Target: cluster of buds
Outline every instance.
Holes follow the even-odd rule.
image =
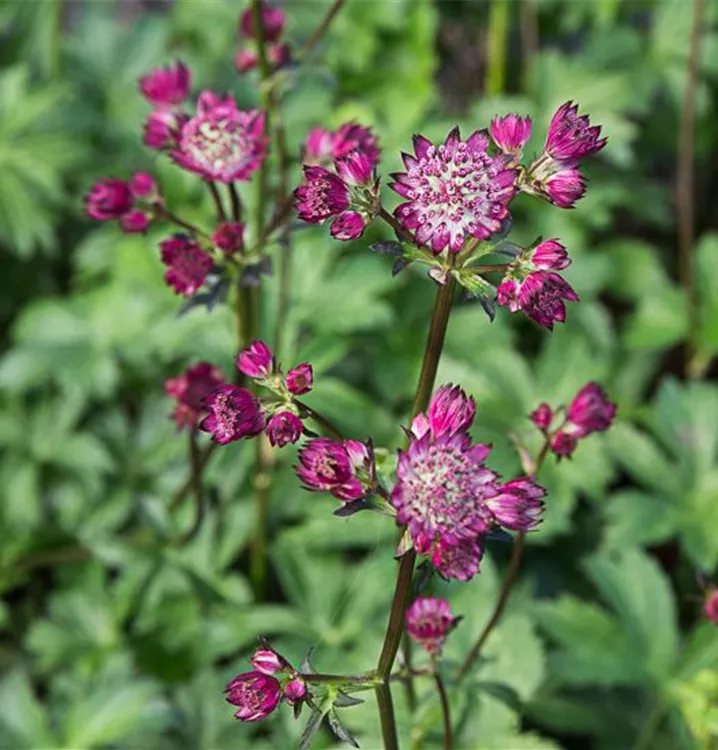
[[[412,640],[422,648],[433,658],[439,657],[446,638],[458,624],[461,618],[454,617],[448,601],[442,598],[426,597],[418,597],[407,610],[405,618],[406,631]]]
[[[579,168],[582,159],[600,151],[606,145],[607,139],[601,137],[601,126],[591,126],[588,116],[578,116],[578,105],[570,101],[561,105],[552,118],[542,154],[525,169],[519,168],[518,188],[524,192],[539,196],[562,208],[572,208],[585,192],[586,181]],[[524,147],[531,136],[532,124],[530,119],[511,114],[505,117],[493,119],[490,130],[493,141],[500,150],[511,156],[513,165],[518,165]]]
[[[255,341],[238,355],[236,364],[239,372],[273,393],[274,398],[260,398],[247,388],[223,383],[205,396],[205,408],[208,413],[199,425],[200,429],[211,434],[214,441],[223,444],[254,436],[264,431],[272,445],[280,447],[297,442],[304,432],[304,427],[296,401],[296,396],[307,394],[313,387],[313,372],[310,364],[303,363],[290,370],[285,377],[276,363],[270,347],[263,341]]]
[[[261,648],[256,650],[250,661],[255,670],[240,674],[228,683],[225,689],[226,700],[238,708],[234,715],[239,721],[252,722],[266,718],[279,706],[282,700],[298,709],[308,696],[307,686],[305,681],[286,659],[263,642]]]
[[[319,127],[312,129],[306,138],[303,151],[303,164],[308,166],[317,165],[331,169],[334,162],[355,151],[363,153],[370,161],[374,168],[378,166],[381,154],[378,139],[371,129],[352,121],[344,124],[334,131]]]
[[[578,296],[571,286],[556,271],[566,269],[571,262],[565,247],[556,239],[550,239],[534,245],[522,251],[509,266],[502,282],[497,289],[497,303],[508,308],[512,313],[522,309],[525,314],[537,323],[551,330],[555,322],[564,322],[566,315],[565,301],[578,302]]]
[[[126,233],[145,233],[161,205],[161,196],[155,179],[147,172],[135,172],[129,182],[113,178],[104,178],[94,184],[85,199],[87,213],[90,218],[100,221],[118,220],[121,230]]]
[[[291,50],[290,45],[281,41],[283,35],[286,18],[282,10],[263,0],[260,4],[260,32],[265,45],[265,51],[269,65],[274,71],[287,64],[291,58]],[[248,47],[244,47],[237,52],[234,62],[238,73],[243,74],[255,69],[258,65],[259,59],[255,43]],[[239,30],[240,37],[254,42],[257,38],[254,14],[251,8],[247,8],[240,17]]]
[[[397,480],[391,495],[391,501],[397,512],[397,524],[405,528],[410,542],[419,554],[429,556],[434,566],[444,578],[466,581],[478,573],[483,550],[483,538],[497,527],[523,532],[536,528],[540,521],[545,490],[528,477],[519,477],[507,483],[501,483],[498,474],[484,464],[491,450],[489,445],[473,443],[469,433],[476,412],[475,403],[460,388],[445,385],[433,395],[427,414],[418,414],[411,426],[409,448],[399,453]]]
[[[543,403],[532,412],[531,418],[535,425],[544,433],[554,454],[559,458],[570,457],[576,449],[579,440],[595,432],[608,430],[613,421],[617,409],[616,404],[609,401],[603,388],[595,382],[590,382],[583,387],[574,398],[562,417],[563,407],[554,411],[548,404]]]

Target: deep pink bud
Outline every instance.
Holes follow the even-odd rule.
[[[438,655],[441,651],[445,637],[452,627],[454,620],[449,603],[444,599],[429,597],[417,597],[406,612],[406,631],[411,638],[431,655]]]
[[[339,442],[326,438],[316,438],[308,442],[299,453],[299,465],[294,467],[297,474],[306,489],[313,491],[328,491],[336,498],[346,502],[361,498],[369,491],[370,487],[365,478],[373,474],[372,459],[366,446],[358,441]]]
[[[258,63],[258,56],[256,51],[252,49],[241,49],[236,54],[234,60],[235,67],[240,74],[243,74],[255,69]]]
[[[568,457],[572,455],[577,445],[577,439],[575,436],[561,430],[553,436],[551,447],[552,451],[559,457]]]
[[[195,427],[205,403],[206,398],[212,390],[223,382],[221,370],[207,362],[202,361],[191,367],[181,375],[166,380],[164,385],[166,393],[176,400],[176,404],[173,417],[180,431],[185,427]]]
[[[561,208],[572,208],[585,192],[586,188],[586,180],[577,168],[572,168],[561,169],[546,178],[540,191],[550,202]]]
[[[332,161],[332,151],[335,135],[330,131],[326,129],[317,127],[312,129],[305,140],[303,160],[308,165],[314,165],[319,163]]]
[[[467,396],[461,388],[449,384],[441,387],[437,390],[431,399],[428,411],[428,418],[431,431],[435,438],[445,434],[451,435],[458,432],[468,430],[474,419],[476,411],[475,399]]]
[[[132,196],[128,183],[121,180],[110,178],[105,178],[94,184],[85,199],[87,213],[90,218],[101,221],[114,219],[118,219],[132,208]]]
[[[180,135],[181,128],[187,117],[165,110],[154,110],[147,118],[144,128],[143,141],[146,146],[155,150],[161,150],[176,146]]]
[[[270,675],[278,673],[286,669],[287,665],[286,661],[274,651],[267,649],[257,649],[250,661],[253,667],[264,674]]]
[[[560,276],[554,272],[544,271],[537,271],[528,275],[521,285],[519,293],[519,306],[530,318],[540,325],[552,330],[555,322],[564,322],[566,315],[564,300],[575,301],[579,299],[572,287]]]
[[[130,191],[135,198],[148,199],[158,194],[158,188],[156,180],[151,174],[144,172],[135,172],[132,177],[129,184]]]
[[[534,268],[545,270],[563,270],[569,266],[571,262],[565,247],[557,239],[550,239],[542,242],[531,251],[528,257]]]
[[[150,224],[151,218],[148,214],[140,210],[134,210],[123,215],[120,220],[120,227],[123,232],[128,234],[139,233],[137,234],[145,233]]]
[[[578,106],[569,101],[562,105],[556,112],[551,121],[544,150],[546,154],[559,161],[574,160],[579,159],[597,152],[606,145],[607,138],[600,139],[601,126],[591,127],[588,116],[578,116]]]
[[[165,280],[179,294],[186,296],[192,296],[202,285],[207,275],[212,269],[212,259],[202,251],[198,243],[185,235],[176,235],[160,243],[160,247],[162,262],[169,268],[165,275]]]
[[[231,255],[243,249],[243,244],[244,224],[237,222],[226,222],[219,225],[215,230],[212,236],[212,241],[215,246],[222,250],[225,254]]]
[[[540,515],[545,505],[541,500],[546,494],[546,490],[527,477],[520,477],[498,487],[499,494],[486,500],[486,503],[499,524],[513,531],[526,532],[536,527],[540,522]]]
[[[344,211],[332,222],[330,232],[333,237],[338,240],[347,241],[357,239],[364,231],[366,223],[362,216],[358,212],[350,211]]]
[[[334,159],[339,159],[353,152],[358,151],[368,157],[372,165],[376,166],[379,162],[381,154],[377,137],[370,128],[362,126],[355,122],[349,122],[342,125],[333,135],[331,154]]]
[[[707,593],[704,603],[704,612],[707,619],[713,623],[718,624],[718,588],[715,588]]]
[[[305,698],[307,692],[306,683],[301,677],[297,676],[288,683],[284,692],[284,697],[291,706]]]
[[[311,364],[306,363],[302,363],[296,367],[292,369],[287,373],[286,380],[287,389],[294,395],[303,395],[310,392],[313,386],[313,370]]]
[[[520,286],[514,279],[504,279],[497,288],[497,304],[508,307],[511,312],[517,312],[520,308],[518,293]]]
[[[513,113],[502,117],[495,117],[492,121],[490,127],[491,136],[495,143],[502,151],[513,154],[520,154],[531,135],[532,129],[532,122],[530,117],[522,117]]]
[[[284,27],[285,19],[285,14],[281,9],[277,8],[262,0],[260,13],[262,34],[264,40],[271,43],[276,42],[281,35]],[[253,13],[251,6],[241,14],[240,25],[241,32],[246,38],[256,39]]]
[[[581,389],[569,406],[567,419],[576,429],[572,430],[572,434],[583,437],[597,431],[604,431],[611,425],[616,413],[616,404],[609,401],[605,392],[600,385],[594,382],[590,382]]]
[[[547,430],[550,426],[553,419],[553,413],[551,407],[545,403],[541,403],[530,415],[531,419],[538,428],[542,430]]]
[[[263,430],[265,423],[265,418],[261,411],[259,403],[253,393],[247,389],[227,384],[223,384],[215,388],[206,398],[206,409],[209,413],[202,421],[199,426],[201,430],[212,434],[214,442],[224,444],[257,435]]]
[[[183,103],[188,97],[191,85],[191,73],[185,64],[179,61],[172,67],[153,69],[149,74],[140,79],[140,89],[143,96],[155,107],[173,107]]]
[[[303,424],[300,418],[292,412],[286,411],[281,411],[274,415],[269,421],[266,427],[266,433],[272,446],[283,447],[290,443],[297,443],[303,433]]]
[[[257,671],[253,671],[238,675],[225,688],[228,702],[238,707],[238,711],[233,715],[242,722],[250,722],[264,719],[276,709],[281,699],[282,693],[280,683],[273,677]]]
[[[291,48],[288,43],[270,45],[267,51],[269,61],[274,69],[277,69],[287,64],[291,58]]]
[[[363,185],[369,185],[373,182],[374,166],[369,156],[360,151],[354,151],[335,161],[335,167],[338,174],[347,184],[356,186]]]
[[[258,340],[251,343],[249,347],[239,353],[236,363],[238,370],[245,375],[249,377],[262,379],[271,375],[274,370],[274,360],[272,352],[269,346],[263,341]]]

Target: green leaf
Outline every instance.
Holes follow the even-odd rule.
[[[3,709],[0,715],[0,744],[5,747],[31,750],[42,747],[56,747],[57,741],[50,729],[50,724],[41,702],[34,696],[27,676],[19,671],[12,671],[5,676],[0,683],[0,699]]]

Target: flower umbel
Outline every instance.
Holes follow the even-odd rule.
[[[433,656],[440,654],[446,636],[450,631],[455,621],[448,601],[444,599],[431,597],[418,597],[406,611],[406,630],[410,637],[428,653]]]
[[[469,236],[483,241],[500,230],[503,220],[509,216],[508,204],[515,194],[516,171],[509,168],[509,157],[501,154],[494,156],[488,155],[489,138],[483,131],[476,131],[465,141],[461,140],[459,131],[456,127],[448,136],[444,144],[437,147],[420,134],[414,137],[415,155],[402,154],[407,171],[392,175],[395,181],[389,186],[407,201],[396,208],[395,215],[406,230],[415,233],[417,243],[429,246],[436,255],[448,247],[451,252],[460,252]]]
[[[165,277],[166,282],[173,287],[176,293],[186,296],[191,296],[201,287],[213,265],[211,258],[202,251],[198,243],[186,235],[179,234],[160,242],[161,260],[168,268]]]

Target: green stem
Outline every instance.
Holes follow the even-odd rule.
[[[340,431],[335,427],[331,421],[301,401],[295,398],[295,404],[309,417],[319,424],[329,433],[334,437],[340,440],[344,440],[344,437]]]
[[[437,670],[434,675],[434,680],[440,700],[444,731],[444,735],[443,750],[452,750],[453,745],[451,720],[450,715],[450,710],[447,693],[442,679]]]
[[[235,184],[233,183],[229,183],[228,188],[230,196],[230,200],[232,216],[234,222],[240,222],[242,215],[242,209],[240,197]]]
[[[204,517],[205,508],[204,503],[202,483],[202,470],[203,466],[202,459],[197,441],[197,428],[190,430],[189,439],[189,452],[191,472],[190,477],[190,485],[192,489],[195,502],[195,517],[192,526],[175,543],[180,546],[190,542],[200,530]]]
[[[508,0],[491,0],[489,15],[488,41],[486,59],[486,96],[496,96],[504,92],[506,71],[506,55],[509,26],[509,5]]]
[[[450,279],[446,284],[438,288],[421,370],[410,417],[410,423],[417,414],[426,410],[431,396],[446,333],[456,281]],[[417,553],[412,549],[400,558],[391,610],[377,670],[378,675],[384,682],[388,682],[404,630],[405,615],[411,593],[412,576]],[[377,688],[376,694],[378,701],[385,747],[390,748],[396,747],[396,731],[389,687],[385,684],[382,690]]]
[[[219,222],[225,222],[227,218],[225,209],[220,195],[216,185],[212,181],[208,180],[207,183],[216,209],[217,217]]]

